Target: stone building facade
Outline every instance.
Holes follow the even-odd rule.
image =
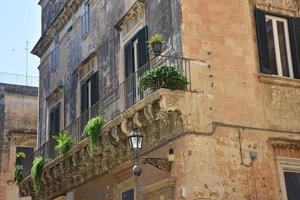
[[[36,136],[38,95],[38,91],[36,87],[23,86],[6,84],[0,83],[0,159],[0,199],[6,200],[19,199],[30,199],[28,198],[19,198],[17,185],[15,182],[15,176],[16,156],[17,152],[21,152],[30,154],[36,148]]]
[[[64,129],[70,130],[74,145],[65,157],[51,157],[47,153],[42,156],[53,158],[43,168],[41,192],[35,193],[31,185],[31,176],[26,177],[19,186],[21,196],[31,196],[35,199],[53,199],[57,198],[75,200],[90,199],[139,200],[202,199],[221,200],[225,199],[270,200],[294,200],[299,197],[300,151],[300,50],[299,41],[300,29],[299,18],[300,2],[296,0],[132,0],[75,0],[63,1],[41,0],[43,34],[32,52],[41,57],[40,72],[38,141],[40,150],[50,145],[51,136]],[[136,78],[145,66],[156,66],[162,64],[179,66],[188,79],[189,84],[185,91],[161,89],[146,94],[138,92]],[[138,177],[133,176],[131,169],[135,161],[128,145],[127,136],[133,129],[137,129],[144,135],[144,143],[140,155],[145,158],[166,158],[170,149],[175,152],[171,170],[160,170],[150,165],[142,165],[142,174]],[[82,128],[93,112],[99,112],[105,116],[106,121],[101,132],[101,141],[92,159],[88,154],[88,139],[81,140]],[[162,34],[164,39],[163,53],[156,57],[147,49],[146,40],[155,34]],[[161,161],[159,167],[167,165]]]

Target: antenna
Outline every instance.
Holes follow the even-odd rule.
[[[25,47],[26,55],[26,87],[28,84],[28,49],[29,51],[28,46],[28,41],[26,41],[26,49]]]

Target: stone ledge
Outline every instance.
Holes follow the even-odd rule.
[[[271,84],[276,85],[285,86],[289,87],[300,88],[300,80],[296,79],[289,78],[287,77],[281,77],[276,75],[260,74],[258,76],[260,81],[263,83]]]
[[[170,178],[168,178],[159,182],[153,184],[145,187],[140,190],[141,193],[145,195],[153,194],[164,190],[170,188],[175,187],[176,183],[176,178],[174,177]]]

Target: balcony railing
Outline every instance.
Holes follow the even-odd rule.
[[[28,76],[17,74],[8,73],[0,72],[0,83],[10,84],[19,85],[30,86],[34,87],[38,87],[39,83],[39,78],[37,77],[32,76]]]
[[[68,131],[71,135],[72,144],[75,145],[77,144],[86,138],[83,130],[88,120],[95,116],[100,115],[104,116],[105,123],[107,123],[135,104],[136,103],[152,93],[152,91],[143,91],[139,89],[138,83],[141,76],[148,70],[152,68],[156,68],[165,65],[174,67],[186,77],[189,83],[185,89],[190,90],[191,89],[190,66],[190,59],[183,58],[179,57],[169,56],[160,56],[159,58],[155,58],[151,60],[145,65],[136,72],[126,78],[124,82],[120,83],[118,87],[113,91],[113,95],[106,99],[102,98],[89,109],[85,112],[81,114],[78,118],[69,125],[65,127],[65,131]],[[30,155],[24,160],[23,165],[24,170],[23,173],[23,177],[29,176],[32,163],[33,157],[39,156],[43,156],[47,162],[58,157],[58,153],[56,152],[54,147],[56,144],[55,140],[51,138],[51,139],[34,152],[34,155]]]

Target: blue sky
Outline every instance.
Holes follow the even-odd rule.
[[[31,54],[30,52],[38,40],[41,33],[40,28],[41,14],[40,7],[38,4],[38,0],[9,0],[1,2],[0,23],[1,27],[0,36],[0,72],[14,73],[19,74],[26,74],[26,53],[25,49],[27,40],[29,42],[28,69],[28,75],[38,76],[38,72],[37,68],[39,64],[39,58]]]

